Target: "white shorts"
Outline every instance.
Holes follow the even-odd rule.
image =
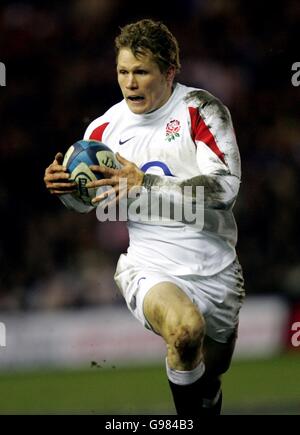
[[[129,309],[138,320],[147,328],[153,330],[145,317],[143,310],[143,302],[146,294],[152,287],[160,282],[172,282],[185,292],[192,302],[197,306],[204,317],[206,322],[206,335],[215,340],[222,343],[226,343],[230,338],[237,328],[239,312],[245,296],[243,275],[242,270],[237,258],[227,267],[222,271],[212,276],[205,277],[196,275],[180,276],[169,275],[166,271],[160,270],[137,267],[129,261],[127,254],[122,254],[118,262],[115,276],[115,280],[125,299]]]

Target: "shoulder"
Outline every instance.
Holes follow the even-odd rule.
[[[198,129],[198,127],[202,127],[204,122],[208,128],[212,127],[224,130],[232,129],[232,122],[231,115],[228,109],[221,100],[206,90],[184,86],[181,86],[183,91],[182,99],[183,99],[188,117],[192,130]]]
[[[209,117],[213,116],[218,117],[225,122],[230,120],[230,113],[228,109],[222,101],[218,98],[206,90],[203,89],[191,88],[186,87],[187,91],[185,95],[184,100],[187,106],[195,109],[199,112],[202,117]]]
[[[90,123],[86,129],[84,136],[84,139],[93,139],[102,140],[103,132],[112,124],[116,124],[121,117],[126,109],[126,104],[124,100],[114,105],[110,108],[102,115],[98,117]]]

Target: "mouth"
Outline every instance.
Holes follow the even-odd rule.
[[[144,97],[143,96],[135,95],[131,95],[133,96],[128,96],[127,99],[128,100],[132,102],[136,103],[140,102],[144,100]]]

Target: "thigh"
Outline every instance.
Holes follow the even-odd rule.
[[[165,281],[157,284],[150,289],[145,296],[143,306],[144,315],[154,331],[166,339],[177,330],[176,328],[183,324],[190,324],[195,318],[200,319],[201,326],[199,327],[204,328],[204,319],[196,306],[183,290],[176,284],[170,281]]]

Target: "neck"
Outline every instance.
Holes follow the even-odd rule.
[[[149,114],[154,112],[159,109],[166,104],[169,99],[171,96],[175,87],[173,84],[172,85],[169,91],[168,96],[160,106],[148,112],[145,113],[148,114]]]

